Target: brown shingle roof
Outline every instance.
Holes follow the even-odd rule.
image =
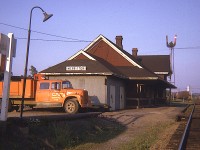
[[[108,60],[104,60],[104,59],[89,53],[86,51],[84,52],[88,55],[95,59],[96,60],[91,60],[86,58],[84,59],[75,59],[76,57],[73,59],[68,60],[56,65],[41,71],[41,73],[64,73],[62,74],[72,73],[89,74],[87,73],[94,74],[107,74],[114,75],[119,77],[128,78],[158,78],[156,74],[155,74],[150,70],[149,70],[134,57],[124,50],[120,48],[115,44],[111,41],[109,39],[105,38],[107,40],[117,48],[128,57],[135,62],[143,67],[144,68],[138,68],[137,66],[125,67],[114,66],[108,62],[110,61]],[[71,71],[66,70],[66,66],[85,66],[88,68],[84,71],[80,70],[79,71],[75,70]],[[126,59],[123,57],[121,57],[121,59]],[[80,55],[81,54],[82,56],[82,53],[78,54]]]
[[[43,73],[70,73],[75,72],[79,73],[77,72],[84,73],[84,72],[91,73],[109,73],[113,72],[111,71],[103,65],[97,61],[86,59],[81,59],[77,60],[68,60],[54,66],[48,68],[40,72]],[[69,71],[71,70],[66,70],[67,65],[68,66],[85,66],[88,68],[85,70],[75,70]]]
[[[137,67],[133,67],[135,66],[131,67],[116,67],[118,70],[127,76],[127,78],[132,79],[140,79],[138,78],[145,79],[151,79],[149,78],[153,79],[157,79],[158,77],[158,76],[151,72],[143,68],[142,69]]]
[[[154,72],[169,72],[170,74],[170,56],[168,55],[139,55],[141,56],[136,57],[140,59],[142,64],[143,64],[147,67]]]
[[[150,72],[145,69],[141,69],[137,67],[117,67],[113,66],[106,61],[100,58],[97,58],[96,56],[92,56],[96,59],[96,61],[87,59],[82,59],[76,60],[78,59],[72,60],[68,60],[54,66],[48,68],[40,72],[41,73],[52,74],[50,73],[63,74],[73,74],[71,73],[78,74],[97,74],[112,75],[117,76],[121,78],[148,78],[154,78],[158,77],[154,74]],[[87,69],[85,70],[66,70],[67,65],[68,66],[86,66]]]
[[[101,35],[96,39],[98,42],[92,43],[87,47],[85,48],[84,52],[81,53],[81,51],[73,56],[69,59],[68,60],[54,66],[48,68],[40,72],[42,73],[53,74],[57,73],[58,74],[89,74],[114,75],[122,78],[137,79],[157,79],[161,81],[162,82],[160,79],[154,72],[169,72],[170,68],[169,60],[169,56],[167,55],[158,55],[142,56],[138,56],[137,58],[133,56],[126,51],[119,47],[114,43],[113,42]],[[104,41],[109,41],[108,44],[110,41],[110,46],[120,53],[124,53],[121,59],[126,59],[131,62],[134,62],[132,66],[116,66],[112,65],[109,61],[92,54],[87,51],[90,46],[91,48],[93,44],[98,44],[98,43],[101,39],[105,38]],[[67,65],[68,66],[86,66],[87,70],[66,70]],[[76,59],[78,55],[84,55],[87,57],[82,57],[78,59]]]
[[[108,75],[112,75],[125,78],[123,77],[126,77],[113,66],[105,61],[99,58],[95,57],[96,59],[97,60],[84,59],[80,59],[68,60],[54,66],[48,68],[40,72],[41,73],[52,74],[50,73],[61,74],[73,74],[71,73],[78,74],[93,74]],[[86,70],[66,70],[66,66],[67,68],[69,66],[86,66]]]
[[[169,72],[169,73],[171,72],[170,67],[170,56],[168,55],[140,55],[136,57],[135,57],[123,49],[118,46],[114,43],[108,39],[106,38],[108,40],[127,56],[131,59],[144,67],[149,69],[153,72]]]
[[[125,75],[128,77],[126,78],[140,78],[138,77],[143,78],[157,78],[159,77],[155,74],[154,74],[153,70],[152,70],[149,68],[139,60],[135,57],[117,45],[108,39],[106,37],[106,39],[116,47],[123,53],[132,60],[138,64],[143,67],[142,69],[135,66],[130,67],[126,66],[128,67],[123,67],[115,66],[117,69]]]

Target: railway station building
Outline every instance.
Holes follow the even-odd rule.
[[[116,40],[115,43],[108,39],[104,35],[100,35],[95,39],[85,48],[76,53],[65,61],[48,68],[40,72],[40,73],[44,74],[50,78],[48,79],[56,79],[69,80],[72,84],[73,88],[79,89],[79,88],[88,90],[89,98],[95,103],[105,103],[111,106],[111,110],[117,110],[127,108],[143,107],[163,103],[165,103],[167,98],[166,93],[166,89],[171,88],[176,88],[175,86],[167,81],[167,77],[169,77],[172,72],[170,66],[170,55],[138,55],[138,49],[133,47],[132,51],[132,55],[123,49],[123,43],[122,45],[123,37],[121,36],[116,36]]]

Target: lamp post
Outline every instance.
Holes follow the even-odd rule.
[[[23,85],[22,98],[21,105],[20,118],[22,118],[24,105],[24,99],[25,95],[26,83],[27,74],[28,60],[29,53],[30,39],[31,31],[31,27],[32,13],[35,8],[37,8],[41,10],[43,12],[44,16],[43,22],[47,21],[49,18],[53,16],[53,14],[47,14],[41,7],[37,6],[36,6],[32,8],[30,14],[30,18],[28,32],[27,48],[26,53],[25,67],[24,70],[24,78],[23,76],[24,80]]]

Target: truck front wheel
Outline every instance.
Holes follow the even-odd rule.
[[[73,114],[77,113],[79,109],[79,105],[76,99],[69,99],[71,100],[67,100],[64,105],[64,108],[65,112],[72,114]]]

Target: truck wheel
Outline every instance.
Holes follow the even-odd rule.
[[[73,114],[77,113],[79,109],[79,105],[76,99],[70,99],[72,100],[67,100],[64,105],[64,108],[65,112],[72,114]]]

